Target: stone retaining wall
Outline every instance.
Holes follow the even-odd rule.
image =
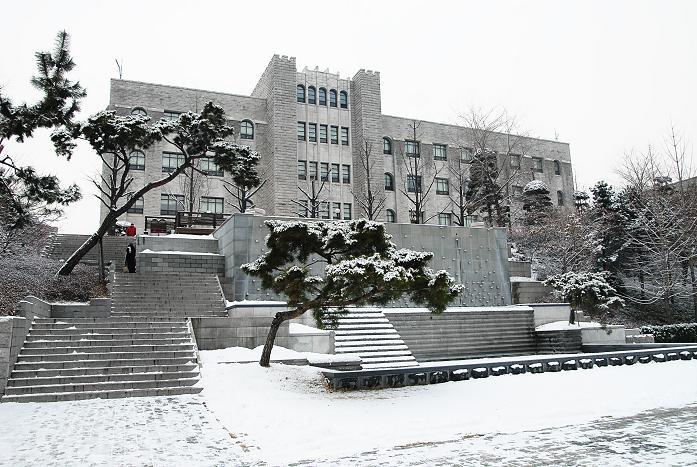
[[[100,298],[93,298],[87,303],[50,303],[38,298],[34,296],[28,296],[18,303],[19,313],[31,322],[35,316],[45,318],[56,318],[109,317],[111,306],[111,298],[106,297]]]
[[[147,249],[154,251],[176,251],[187,252],[210,253],[218,254],[218,243],[217,239],[207,236],[193,237],[184,237],[168,235],[161,236],[147,235],[140,235],[137,240],[137,253]]]
[[[541,331],[536,331],[537,351],[538,354],[564,354],[581,352],[582,346],[582,337],[581,328],[576,329],[559,330]]]
[[[139,252],[136,266],[136,270],[141,273],[184,273],[215,274],[220,276],[225,274],[225,259],[222,255],[216,254],[210,254],[158,252]]]
[[[0,317],[0,395],[4,394],[4,392],[7,382],[29,330],[32,321],[22,317],[14,316],[12,317]]]

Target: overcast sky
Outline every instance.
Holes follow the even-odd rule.
[[[641,151],[650,143],[660,147],[671,122],[697,145],[697,1],[431,1],[277,1],[214,2],[96,1],[43,2],[24,0],[4,4],[0,41],[0,86],[16,101],[36,99],[29,81],[35,70],[33,52],[51,48],[56,31],[66,29],[72,36],[72,53],[78,65],[73,75],[87,90],[82,117],[103,109],[109,101],[109,79],[118,76],[115,59],[124,60],[123,78],[127,79],[249,95],[273,53],[296,56],[298,68],[319,66],[348,78],[361,68],[381,71],[382,113],[447,123],[458,123],[458,116],[471,108],[505,108],[520,119],[522,127],[534,136],[570,142],[573,165],[580,188],[602,179],[618,182],[614,171],[626,151]],[[98,203],[87,180],[98,171],[98,158],[83,147],[69,163],[58,159],[52,152],[47,132],[39,132],[31,143],[9,145],[6,152],[47,172],[58,174],[63,182],[81,184],[86,199],[68,208],[60,229],[66,232],[91,232],[98,226]]]

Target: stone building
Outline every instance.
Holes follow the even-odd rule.
[[[407,223],[414,208],[403,191],[431,188],[424,200],[423,210],[425,223],[449,225],[457,219],[453,196],[458,184],[452,167],[461,167],[466,174],[468,161],[477,146],[473,131],[465,127],[417,120],[418,130],[414,141],[413,119],[384,115],[381,110],[380,75],[374,71],[359,70],[351,79],[317,69],[297,71],[295,58],[274,55],[250,95],[239,95],[123,80],[112,80],[109,108],[121,114],[146,114],[154,120],[177,117],[180,112],[199,111],[209,100],[223,107],[236,133],[236,141],[256,149],[263,156],[259,171],[266,182],[253,201],[271,216],[306,216],[312,213],[312,203],[308,204],[307,195],[319,201],[317,213],[320,218],[347,219],[364,216],[358,200],[365,191],[367,181],[364,159],[366,143],[370,153],[370,182],[374,192],[386,198],[379,218],[389,222]],[[523,186],[533,178],[546,181],[554,202],[570,208],[573,204],[573,179],[569,147],[567,143],[497,134],[490,135],[490,148],[497,152],[503,178],[514,177],[511,187],[505,195],[515,211]],[[188,211],[188,180],[176,180],[167,186],[149,193],[123,219],[144,230],[146,217],[172,217],[178,211]],[[223,188],[224,175],[210,160],[198,168],[209,175],[197,181],[194,196],[195,211],[233,213],[234,200]],[[160,177],[177,163],[177,153],[164,142],[133,154],[134,186]],[[418,176],[410,173],[405,162],[417,157],[423,167]]]

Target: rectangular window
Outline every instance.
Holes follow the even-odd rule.
[[[331,144],[338,144],[338,126],[333,126],[333,124],[330,128],[330,139]]]
[[[451,214],[449,213],[439,213],[438,216],[438,225],[446,226],[450,226],[452,222],[451,221]]]
[[[312,180],[317,180],[318,170],[318,163],[316,162],[309,162],[309,179]]]
[[[130,170],[136,170],[141,171],[145,170],[145,154],[141,151],[137,150],[130,153],[129,158]]]
[[[564,195],[562,191],[557,191],[557,202],[558,206],[564,206]]]
[[[339,183],[340,175],[340,165],[338,164],[332,164],[331,177],[331,181],[334,183]]]
[[[164,119],[170,121],[177,121],[181,112],[171,111],[165,110],[163,116]]]
[[[422,176],[407,175],[407,191],[413,193],[422,191]]]
[[[199,169],[207,175],[210,176],[216,176],[223,177],[223,172],[213,158],[202,158],[200,161]]]
[[[308,200],[301,200],[299,201],[298,210],[298,216],[301,217],[307,218],[308,216]]]
[[[517,154],[511,154],[510,157],[510,168],[516,170],[521,168],[521,156]]]
[[[438,160],[443,161],[447,160],[447,146],[443,144],[434,144],[433,147],[433,156],[434,160]]]
[[[311,142],[316,142],[317,140],[317,124],[315,123],[309,123],[308,126],[309,132],[308,136],[308,140]]]
[[[323,161],[320,165],[320,173],[321,181],[328,181],[329,179],[329,163]]]
[[[341,144],[346,146],[349,145],[349,128],[345,127],[341,127]]]
[[[297,137],[298,141],[305,141],[306,139],[306,127],[305,122],[299,122],[301,121],[297,122]]]
[[[182,195],[161,194],[161,204],[160,215],[167,215],[174,216],[179,211],[183,208],[184,200],[184,196]]]
[[[420,157],[420,145],[418,141],[415,141],[407,140],[404,142],[405,154],[409,157]]]
[[[473,148],[467,147],[462,147],[461,150],[461,160],[465,162],[471,162],[473,158],[474,151]]]
[[[533,157],[532,160],[532,171],[534,172],[543,173],[543,159],[539,157]]]
[[[340,220],[341,218],[341,203],[337,202],[332,203],[333,207],[332,208],[332,218],[335,219]]]
[[[144,202],[142,198],[138,198],[135,202],[127,211],[128,213],[139,214],[143,214],[144,204]],[[129,199],[130,201],[130,196]]]
[[[209,213],[224,213],[224,199],[215,197],[200,197],[199,208],[200,212]]]
[[[184,163],[185,159],[183,154],[179,153],[163,152],[162,159],[162,172],[170,173],[173,172]]]
[[[307,162],[303,160],[304,161],[298,161],[298,180],[306,180],[307,176]]]
[[[330,217],[330,212],[329,214],[330,207],[330,203],[325,201],[326,202],[321,202],[320,209],[320,217],[324,219],[329,219]]]
[[[416,212],[415,210],[411,210],[409,211],[410,221],[412,223],[416,223],[417,217]],[[422,224],[424,223],[425,213],[424,211],[420,211],[418,218],[418,223]]]
[[[513,197],[518,198],[522,197],[523,193],[523,188],[522,186],[514,185],[512,187],[512,193]]]
[[[352,218],[352,207],[351,203],[344,203],[344,207],[343,218],[345,220],[351,220]]]
[[[327,143],[328,139],[327,138],[328,126],[326,125],[320,124],[320,143]]]
[[[449,193],[449,180],[444,178],[437,178],[435,179],[436,183],[436,194],[439,195],[448,195]]]
[[[343,183],[347,183],[347,184],[351,183],[351,166],[349,165],[344,165],[342,166],[343,170],[343,177],[342,179]]]

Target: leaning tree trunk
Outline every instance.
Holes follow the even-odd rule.
[[[276,336],[279,329],[283,322],[296,318],[302,315],[306,311],[303,309],[296,309],[291,311],[277,312],[272,321],[271,325],[262,353],[259,364],[263,367],[269,367],[271,354]]]
[[[106,233],[110,227],[114,224],[116,217],[110,213],[106,217],[96,232],[89,237],[62,265],[58,271],[58,275],[69,275],[74,268],[89,251],[99,243],[101,239]]]

